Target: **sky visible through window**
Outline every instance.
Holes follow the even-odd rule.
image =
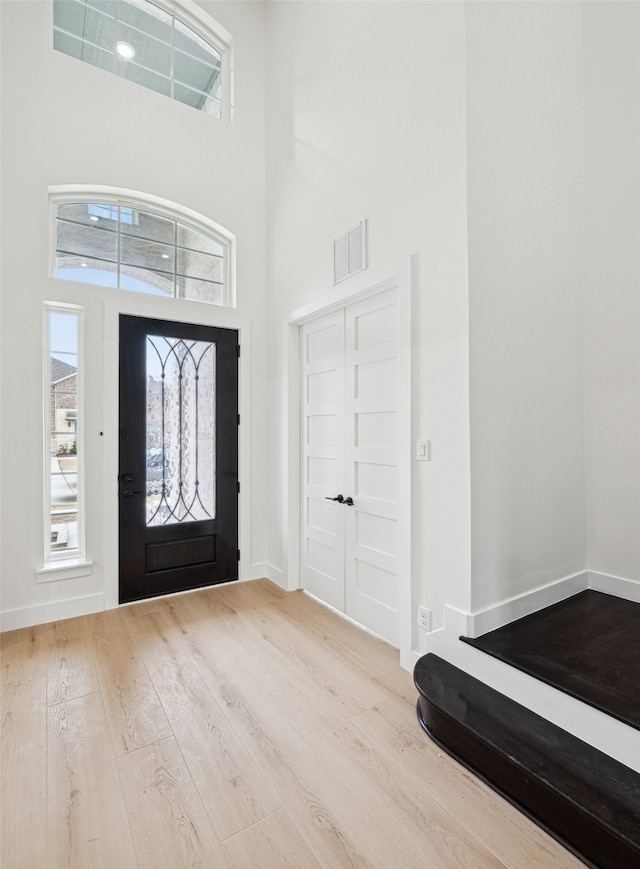
[[[50,315],[49,327],[50,331],[50,347],[52,356],[73,365],[77,360],[78,345],[77,334],[77,318],[76,314],[52,311]],[[73,360],[68,355],[72,354]]]

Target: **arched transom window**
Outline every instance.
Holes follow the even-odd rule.
[[[219,118],[228,116],[230,37],[193,3],[162,0],[153,3],[148,0],[53,0],[53,45],[57,50]]]
[[[52,273],[57,278],[137,292],[204,302],[219,305],[233,305],[232,280],[233,237],[214,224],[189,212],[188,217],[168,208],[134,199],[87,193],[72,195],[56,193],[51,195],[55,224],[55,260]]]

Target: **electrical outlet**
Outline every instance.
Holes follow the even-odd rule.
[[[431,631],[431,622],[432,614],[431,610],[423,606],[418,606],[418,627],[423,630],[427,632]]]

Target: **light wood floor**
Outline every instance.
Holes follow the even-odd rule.
[[[265,580],[217,588],[5,634],[2,639],[2,869],[97,869],[217,867],[381,867],[387,869],[458,867],[579,868],[579,861],[434,745],[421,730],[415,714],[416,693],[410,675],[399,668],[397,651],[344,621],[300,592],[286,594]]]

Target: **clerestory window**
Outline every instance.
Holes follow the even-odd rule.
[[[219,118],[229,118],[230,37],[218,27],[207,26],[208,17],[193,3],[162,0],[153,3],[148,0],[53,0],[53,45],[57,50]]]
[[[138,200],[86,193],[69,196],[60,193],[52,195],[54,221],[55,255],[53,275],[58,278],[143,293],[229,306],[234,304],[232,283],[233,237],[211,222],[190,212],[188,217],[155,203],[152,207]]]

